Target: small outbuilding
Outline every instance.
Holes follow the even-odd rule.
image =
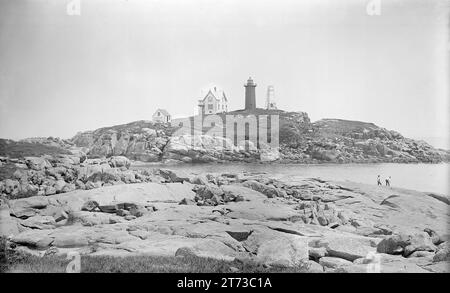
[[[152,119],[153,122],[167,123],[171,122],[171,117],[169,113],[164,109],[157,109],[155,113],[153,114]]]

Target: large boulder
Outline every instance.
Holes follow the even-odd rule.
[[[50,229],[54,228],[56,223],[55,220],[52,216],[47,216],[35,215],[37,216],[30,217],[20,222],[21,225],[32,229]]]
[[[326,237],[312,243],[311,243],[313,247],[326,247],[328,256],[341,258],[346,260],[353,261],[359,258],[366,257],[370,253],[375,252],[379,240],[374,238],[363,237],[343,236],[329,236],[331,237]]]
[[[88,200],[82,205],[81,210],[82,211],[94,211],[97,207],[98,209],[99,205],[96,201],[92,200]]]
[[[131,163],[129,159],[123,156],[114,156],[109,159],[109,163],[111,167],[115,168],[119,168],[124,167],[128,169],[130,167]]]
[[[27,182],[24,182],[20,184],[20,190],[19,192],[22,197],[28,197],[38,195],[39,187],[35,185],[31,184]]]
[[[260,220],[283,221],[289,221],[293,222],[300,221],[301,219],[296,211],[291,207],[287,205],[280,203],[271,203],[265,202],[261,200],[257,200],[253,201],[229,202],[226,207],[229,212],[225,213],[227,217],[235,219]]]
[[[7,237],[11,235],[15,235],[19,233],[19,227],[17,221],[10,216],[10,212],[8,208],[6,206],[2,205],[1,207],[0,205],[0,236]]]
[[[309,250],[309,256],[311,259],[318,260],[323,257],[327,256],[327,251],[325,247],[321,247],[317,248],[313,247],[310,247]]]
[[[201,185],[205,185],[209,184],[209,182],[205,175],[198,175],[191,178],[191,183],[194,184]]]
[[[314,261],[310,260],[306,261],[305,260],[304,264],[308,273],[324,273],[324,267],[318,263]]]
[[[114,214],[99,212],[78,211],[74,211],[70,213],[70,217],[72,220],[72,222],[80,223],[83,226],[93,226],[111,224],[119,223],[124,222],[123,218]]]
[[[68,219],[68,215],[65,209],[69,209],[67,208],[69,207],[65,206],[50,205],[45,208],[46,209],[40,210],[39,214],[42,216],[51,216],[54,220],[56,222],[60,222]]]
[[[13,196],[18,194],[20,191],[20,183],[18,180],[6,179],[4,182],[3,190],[6,194],[13,195]]]
[[[66,182],[62,179],[56,181],[54,187],[56,191],[56,193],[61,193],[65,192],[62,190],[65,188],[66,184]]]
[[[260,160],[263,162],[271,162],[280,159],[280,153],[278,148],[263,148],[265,149],[261,149],[259,153],[260,153]]]
[[[275,187],[263,184],[253,180],[250,180],[243,183],[243,186],[252,189],[261,193],[265,195],[269,198],[280,197],[287,197],[286,192],[282,190]]]
[[[404,252],[404,256],[407,256],[411,254],[416,251],[432,251],[432,252],[436,251],[436,247],[433,243],[432,240],[429,235],[425,232],[420,232],[422,233],[417,233],[411,236],[410,243],[405,247]]]
[[[88,165],[85,166],[79,167],[77,169],[78,175],[78,179],[82,180],[83,182],[87,181],[89,177],[96,173],[101,173],[105,172],[110,169],[112,168],[109,164],[103,163],[100,161],[96,161],[92,159],[88,160],[84,163]]]
[[[13,178],[20,181],[21,182],[26,182],[28,179],[28,174],[27,170],[19,169],[17,169],[13,174]]]
[[[239,185],[222,185],[221,188],[223,190],[225,199],[226,198],[235,198],[235,201],[242,201],[246,200],[249,201],[258,200],[262,200],[266,198],[266,196],[261,193],[249,188]]]
[[[111,168],[113,169],[108,169],[101,171],[93,173],[87,178],[87,181],[94,182],[100,182],[105,183],[119,181],[121,180],[121,171],[120,173],[117,169]],[[133,178],[134,180],[134,175]]]
[[[17,234],[12,237],[11,241],[15,243],[33,248],[41,249],[45,249],[50,246],[54,239],[50,236],[51,230],[32,230],[34,229]]]
[[[433,243],[433,244],[438,245],[444,241],[440,239],[442,238],[433,230],[429,228],[424,229],[424,231],[429,235]]]
[[[88,242],[87,238],[82,235],[78,235],[78,233],[62,233],[56,235],[52,244],[52,245],[57,247],[60,248],[70,248],[87,246]]]
[[[175,170],[161,169],[160,172],[161,176],[170,182],[176,183],[177,182],[183,183],[184,182],[191,182],[193,176],[192,176],[185,172],[180,170]]]
[[[292,267],[297,267],[309,259],[308,248],[308,242],[307,237],[300,236],[291,234],[287,234],[267,229],[259,229],[252,232],[243,243],[244,247],[250,252],[256,255],[255,260],[260,263],[273,266]]]
[[[112,205],[123,202],[138,204],[144,206],[148,206],[155,202],[172,203],[178,204],[183,198],[194,199],[195,194],[192,190],[193,186],[189,183],[172,183],[162,184],[150,182],[146,183],[124,184],[109,186],[88,190],[78,190],[74,191],[69,194],[54,195],[50,197],[56,199],[63,204],[71,207],[72,210],[80,210],[87,200],[91,200],[95,201],[101,206]]]
[[[69,155],[60,155],[52,160],[56,165],[60,165],[64,166],[68,168],[72,167],[72,165],[79,165],[81,160],[79,156]]]
[[[326,268],[336,269],[345,266],[351,265],[354,263],[352,262],[341,258],[333,257],[323,257],[319,259],[319,264]]]
[[[38,170],[42,170],[46,168],[51,168],[52,166],[48,160],[44,158],[40,157],[25,157],[25,160],[26,164],[30,169],[40,171]]]
[[[181,247],[175,252],[175,256],[180,257],[193,256],[218,259],[228,261],[232,261],[235,259],[236,253],[233,249],[221,242],[216,240],[208,239],[192,246]]]
[[[203,201],[212,199],[215,197],[219,197],[221,200],[224,193],[224,191],[219,187],[212,185],[203,185],[205,186],[200,186],[195,189],[196,195],[196,200],[203,200]]]
[[[409,235],[401,234],[397,234],[399,235],[394,235],[384,238],[377,246],[377,253],[396,254],[402,254],[404,250],[404,249],[410,242],[410,237]]]
[[[102,187],[103,183],[100,181],[95,182],[89,181],[85,184],[85,189],[88,190],[89,190]]]
[[[125,170],[127,171],[120,172],[120,180],[125,183],[136,183],[137,181],[136,174],[138,174],[134,171],[132,170]]]
[[[45,186],[44,190],[44,194],[47,196],[51,195],[56,194],[56,188],[53,186]]]
[[[293,236],[285,238],[283,237],[266,241],[259,246],[256,257],[256,261],[268,265],[276,266],[293,267],[297,267],[301,265],[304,261],[308,260],[308,248],[307,237]]]
[[[229,246],[215,239],[186,237],[183,236],[157,233],[153,233],[149,236],[145,237],[145,240],[135,237],[135,241],[130,241],[124,242],[117,246],[117,249],[122,249],[133,253],[148,254],[162,256],[168,256],[172,257],[176,255],[181,257],[185,256],[196,255],[203,257],[207,257],[219,259],[232,260],[237,253]]]
[[[433,258],[433,262],[450,261],[450,247],[448,243],[449,242],[445,242],[440,245],[439,246],[437,251]]]
[[[72,183],[69,183],[65,184],[61,191],[63,193],[70,192],[76,190],[76,185]]]
[[[416,251],[435,251],[436,247],[433,243],[432,239],[427,232],[421,232],[411,235],[407,235],[403,234],[395,235],[390,236],[382,240],[377,246],[377,252],[381,253],[392,254],[403,254],[405,257],[410,255]]]
[[[33,196],[35,197],[24,198],[10,201],[10,211],[11,215],[13,215],[18,218],[27,218],[38,214],[40,209],[43,209],[49,205],[49,199],[44,196]]]

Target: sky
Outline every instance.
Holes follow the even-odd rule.
[[[448,2],[444,0],[379,0],[380,15],[368,15],[366,7],[371,0],[326,1],[322,0],[202,0],[107,0],[80,0],[80,15],[67,14],[67,4],[78,0],[0,0],[0,137],[15,139],[40,136],[72,137],[78,132],[140,120],[149,120],[157,108],[165,108],[176,118],[197,114],[197,102],[204,87],[212,83],[223,89],[228,97],[230,110],[244,108],[244,83],[251,76],[257,84],[257,106],[264,107],[267,86],[274,85],[277,106],[281,109],[307,112],[313,122],[326,117],[372,122],[382,127],[398,131],[408,137],[425,139],[439,147],[449,148],[449,41]]]

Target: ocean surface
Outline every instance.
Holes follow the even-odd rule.
[[[264,172],[270,174],[276,178],[295,181],[296,177],[312,177],[331,180],[342,181],[350,181],[369,184],[376,184],[377,175],[381,176],[383,183],[386,177],[391,176],[391,186],[427,192],[431,192],[449,195],[450,175],[450,164],[446,163],[438,164],[396,164],[392,163],[384,164],[328,164],[310,165],[288,164],[246,164],[195,164],[165,165],[143,164],[136,165],[135,168],[159,168],[178,169],[194,173],[213,172],[240,172],[244,171],[253,172]]]

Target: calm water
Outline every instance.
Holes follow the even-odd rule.
[[[211,172],[239,172],[243,171],[260,172],[266,172],[278,178],[295,180],[295,177],[315,177],[325,179],[341,181],[350,181],[371,184],[376,184],[377,175],[381,175],[384,184],[384,179],[388,176],[392,176],[391,186],[399,187],[416,190],[439,193],[449,195],[449,174],[450,164],[441,164],[345,164],[341,165],[333,164],[309,165],[281,164],[268,165],[258,164],[203,164],[191,165],[187,164],[183,165],[164,166],[164,168],[179,169],[194,173]],[[147,167],[155,167],[155,165],[139,165]]]

